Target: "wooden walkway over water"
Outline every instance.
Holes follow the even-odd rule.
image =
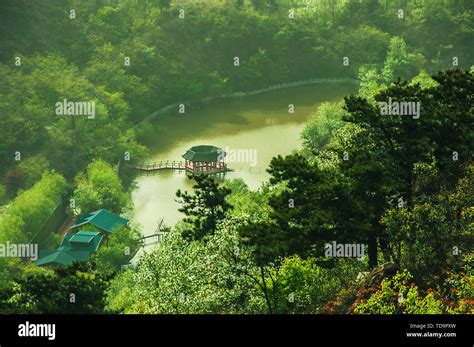
[[[186,171],[192,173],[199,173],[212,174],[223,173],[231,171],[225,164],[223,167],[215,168],[206,168],[206,171],[200,172],[199,170],[193,171],[191,167],[187,166],[184,161],[172,161],[168,160],[166,161],[162,161],[150,163],[145,163],[134,167],[138,170],[148,172],[152,172],[166,170],[171,170]]]

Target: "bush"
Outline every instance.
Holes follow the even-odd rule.
[[[27,240],[31,240],[43,226],[49,218],[51,213],[65,193],[67,188],[67,184],[65,180],[61,175],[54,173],[48,173],[43,175],[42,179],[36,183],[33,187],[19,194],[13,201],[5,211],[0,221],[0,240],[9,240],[12,242],[23,242]]]
[[[0,206],[1,206],[7,203],[8,201],[7,189],[5,185],[1,184],[0,185]]]
[[[342,103],[329,103],[325,102],[319,106],[314,117],[306,126],[301,135],[304,145],[310,150],[318,150],[326,144],[334,131],[343,125],[342,117],[347,113],[342,107]]]
[[[337,262],[334,268],[325,268],[317,264],[316,258],[309,258],[304,260],[297,256],[292,256],[284,260],[276,277],[276,285],[279,291],[279,305],[281,313],[320,313],[327,302],[334,298],[336,293],[347,285],[356,278],[359,269],[366,265],[361,262],[351,259],[343,259]],[[267,284],[272,288],[272,283]]]
[[[50,165],[46,158],[42,155],[38,155],[31,157],[27,158],[20,161],[17,167],[17,171],[20,173],[23,178],[23,188],[28,189],[41,179],[42,175],[50,169]]]
[[[414,277],[406,270],[390,278],[385,278],[375,292],[366,288],[358,293],[360,297],[354,302],[353,312],[359,314],[428,314],[459,313],[473,313],[472,305],[473,299],[472,287],[474,283],[474,276],[468,275],[453,274],[445,281],[444,286],[450,287],[450,292],[447,297],[443,297],[441,291],[430,288],[423,292],[418,286],[411,282]],[[371,295],[367,298],[363,298],[366,293]]]
[[[140,235],[136,230],[126,227],[122,227],[108,236],[108,237],[93,256],[96,266],[99,271],[115,271],[120,270],[121,266],[128,264],[131,258],[136,252],[140,246],[141,243],[140,239]]]
[[[130,196],[125,193],[120,179],[114,170],[111,165],[101,160],[96,160],[87,166],[87,175],[79,174],[76,178],[76,188],[73,195],[77,209],[78,207],[81,213],[85,213],[101,209],[107,209],[114,213],[121,213],[123,208],[128,206],[130,202]]]

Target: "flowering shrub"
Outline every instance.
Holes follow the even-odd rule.
[[[434,291],[431,287],[425,291],[420,290],[417,285],[411,282],[413,276],[406,270],[390,278],[386,278],[382,281],[379,289],[373,292],[372,288],[360,290],[358,293],[358,298],[354,303],[352,309],[354,313],[361,314],[439,314],[447,313],[452,314],[461,314],[474,313],[473,306],[473,298],[474,276],[460,273],[452,274],[448,274],[448,277],[441,287]],[[449,288],[447,295],[443,295],[447,288]],[[366,293],[372,293],[367,299]]]
[[[441,306],[441,302],[435,299],[432,293],[430,293],[424,297],[420,296],[417,286],[412,283],[408,284],[413,276],[406,270],[401,273],[399,273],[392,278],[386,278],[382,281],[380,289],[373,294],[366,300],[357,300],[354,304],[354,313],[369,314],[384,314],[407,313],[430,314],[442,313]]]
[[[440,299],[446,304],[446,312],[452,314],[474,314],[474,275],[465,275],[461,273],[451,274],[445,282],[445,287],[449,288],[445,298]]]

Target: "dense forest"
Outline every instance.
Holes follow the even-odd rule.
[[[319,106],[301,134],[302,148],[287,156],[275,156],[267,170],[271,178],[255,191],[241,179],[218,181],[211,176],[193,175],[194,191],[176,191],[183,218],[175,225],[166,226],[166,235],[155,250],[142,256],[137,264],[129,265],[130,255],[140,247],[140,225],[132,223],[113,233],[89,261],[61,267],[42,267],[22,258],[0,257],[0,313],[216,313],[220,314],[265,313],[331,313],[376,314],[409,313],[474,314],[474,166],[473,162],[474,130],[473,96],[474,4],[471,0],[210,0],[204,1],[140,0],[5,0],[0,3],[0,91],[0,243],[38,243],[41,248],[55,249],[61,241],[57,230],[48,229],[53,210],[62,205],[68,217],[102,209],[133,219],[134,166],[147,158],[150,136],[167,137],[166,129],[146,117],[160,108],[182,102],[189,109],[199,109],[207,98],[234,92],[252,91],[275,84],[317,78],[348,78],[358,81],[358,91],[335,103],[327,102]],[[87,117],[68,117],[58,111],[58,100],[93,100],[95,111]],[[367,256],[360,258],[327,256],[326,244],[335,243],[363,245]],[[417,114],[383,113],[384,105],[392,99],[419,106]]]

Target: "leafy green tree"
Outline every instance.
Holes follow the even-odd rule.
[[[160,7],[164,9],[166,9],[170,7],[171,1],[172,0],[159,0]]]
[[[96,49],[93,56],[84,72],[88,80],[97,85],[102,86],[112,93],[121,93],[130,110],[130,118],[135,121],[145,114],[149,111],[148,100],[148,89],[141,79],[127,70],[123,63],[125,56],[115,47],[109,42]]]
[[[272,176],[269,182],[276,186],[282,185],[286,188],[269,198],[269,204],[273,210],[270,221],[249,231],[248,237],[252,238],[265,249],[272,247],[280,252],[282,256],[297,254],[303,257],[322,254],[323,243],[330,241],[352,240],[354,242],[363,241],[365,227],[360,208],[351,197],[347,184],[340,176],[309,163],[305,158],[298,154],[294,154],[283,158],[279,156],[272,160],[269,171]],[[271,227],[264,226],[269,223]]]
[[[21,175],[24,181],[24,187],[28,188],[34,185],[38,181],[39,181],[44,173],[50,170],[50,165],[44,155],[39,155],[27,158],[21,160],[18,165],[17,170]]]
[[[64,178],[60,175],[56,173],[45,173],[40,181],[36,183],[29,189],[20,193],[5,210],[4,214],[0,220],[0,240],[20,243],[32,240],[42,228],[59,202],[63,199],[67,189],[67,184]]]
[[[6,191],[9,196],[14,196],[18,191],[25,183],[24,182],[24,178],[20,172],[14,171],[9,171],[4,175],[4,179],[3,180],[5,185]]]
[[[387,242],[383,235],[383,228],[379,221],[385,211],[387,201],[393,193],[390,183],[392,172],[387,172],[383,164],[386,160],[386,154],[377,147],[371,139],[370,134],[362,128],[354,124],[346,124],[345,126],[337,130],[326,149],[318,153],[319,157],[316,162],[322,167],[327,167],[333,175],[339,175],[344,181],[349,192],[347,197],[356,208],[353,210],[359,222],[358,232],[367,245],[369,268],[377,267],[378,259],[378,246],[382,250],[386,261],[389,261],[387,253]]]
[[[235,4],[236,8],[241,9],[244,5],[244,0],[235,0]]]
[[[106,295],[106,304],[105,311],[109,313],[140,314],[147,313],[148,306],[144,302],[135,279],[136,271],[132,270],[126,270],[121,272],[110,282],[110,286]]]
[[[386,81],[391,81],[396,78],[411,79],[419,69],[419,68],[423,63],[423,56],[419,55],[418,56],[414,53],[409,52],[409,48],[403,38],[395,36],[390,39],[390,44],[388,49],[387,56],[384,63],[384,67],[381,74]]]
[[[141,245],[140,237],[140,233],[134,229],[131,229],[127,227],[122,227],[115,231],[104,240],[102,245],[99,248],[97,252],[93,254],[93,261],[97,270],[105,272],[119,271],[123,265],[127,265],[131,259],[133,255],[135,255]]]
[[[262,296],[256,286],[258,279],[257,269],[252,265],[249,249],[239,244],[238,235],[233,227],[224,227],[208,237],[208,242],[190,242],[182,237],[182,231],[180,227],[168,233],[157,250],[143,256],[136,270],[128,270],[117,277],[112,283],[108,298],[108,308],[116,312],[165,314],[228,313],[261,313],[265,306]]]
[[[315,258],[309,258],[304,260],[297,256],[292,256],[283,260],[278,271],[275,269],[275,283],[269,283],[270,288],[278,290],[278,294],[277,311],[283,313],[311,314],[322,313],[326,303],[333,299],[335,294],[356,278],[358,271],[362,270],[364,264],[356,260],[345,259],[340,261],[334,268],[321,267]]]
[[[408,205],[412,207],[414,196],[414,184],[413,167],[416,162],[423,162],[430,163],[433,157],[437,158],[440,171],[452,187],[455,182],[453,178],[458,177],[463,167],[453,158],[454,152],[465,159],[469,158],[469,149],[474,137],[465,130],[473,123],[469,115],[469,106],[468,96],[473,87],[473,77],[469,72],[457,71],[449,71],[433,76],[440,86],[428,89],[422,89],[418,86],[411,86],[404,82],[397,83],[382,92],[375,97],[377,102],[386,102],[391,98],[398,101],[406,101],[419,102],[421,106],[419,119],[404,115],[381,116],[379,106],[370,103],[361,97],[353,96],[346,98],[346,106],[350,115],[345,119],[350,122],[355,123],[367,130],[377,147],[388,156],[389,162],[384,163],[387,168],[395,169],[398,173],[394,179],[399,182],[392,182],[392,186],[399,190],[399,194]],[[449,139],[440,134],[451,134]],[[453,94],[455,89],[457,97]]]
[[[191,178],[197,181],[193,187],[195,194],[191,195],[187,192],[177,191],[176,195],[181,206],[179,210],[187,216],[184,220],[190,227],[185,230],[183,235],[192,240],[201,240],[214,233],[218,222],[224,218],[227,211],[231,209],[231,205],[227,203],[226,198],[230,193],[229,189],[225,187],[219,187],[219,185],[210,175],[193,175]]]
[[[346,68],[348,68],[355,73],[357,73],[360,66],[365,65],[380,64],[383,60],[387,53],[388,43],[390,39],[390,35],[376,27],[367,24],[363,24],[351,30],[336,30],[335,36],[333,39],[336,49],[343,53],[344,56],[349,58],[349,64]],[[347,28],[347,22],[343,25]]]
[[[323,103],[318,108],[314,117],[305,127],[301,135],[305,147],[312,151],[320,150],[328,141],[334,131],[343,125],[342,117],[347,113],[342,107],[341,103],[332,104],[328,103]]]
[[[253,7],[258,11],[262,11],[264,9],[265,5],[265,0],[251,0],[252,2]]]
[[[97,314],[103,312],[105,303],[104,296],[110,279],[110,275],[89,270],[85,264],[75,264],[75,265],[54,269],[41,268],[33,265],[26,267],[22,274],[14,279],[14,284],[6,293],[2,293],[4,303],[2,313],[45,314]]]
[[[364,65],[360,65],[358,73],[358,77],[360,81],[359,90],[358,94],[362,97],[366,99],[371,102],[375,102],[374,96],[382,90],[386,88],[385,82],[378,72],[376,66]]]
[[[8,199],[7,190],[5,185],[0,183],[0,206],[1,206],[7,203]]]
[[[270,195],[270,188],[268,184],[264,184],[257,190],[251,190],[244,181],[242,178],[236,178],[238,179],[226,180],[225,179],[224,186],[230,190],[231,194],[226,197],[226,201],[233,207],[227,212],[229,216],[238,217],[247,216],[250,218],[260,218],[265,219],[269,214],[271,209],[268,205],[268,199]]]
[[[0,89],[4,91],[0,105],[0,111],[3,115],[0,120],[0,132],[2,135],[2,140],[0,144],[0,160],[2,164],[0,167],[0,172],[3,176],[8,169],[12,169],[18,163],[14,160],[18,151],[24,158],[26,153],[35,152],[37,148],[41,146],[47,138],[45,128],[51,118],[47,116],[49,111],[46,105],[38,103],[39,93],[34,95],[34,97],[27,97],[33,88],[25,75],[24,71],[15,70],[15,67],[0,64],[0,74],[2,77],[0,84]]]
[[[412,79],[411,81],[411,85],[420,84],[421,88],[424,89],[434,88],[438,86],[438,83],[424,70],[422,70],[419,74]]]
[[[469,197],[473,194],[474,170],[472,164],[468,169],[468,173],[466,177],[460,179],[456,187],[452,192],[444,190],[430,194],[416,202],[412,209],[404,208],[393,208],[388,210],[381,221],[385,224],[392,246],[392,258],[413,274],[420,281],[429,282],[433,277],[447,272],[461,262],[461,255],[470,251],[474,245],[474,238],[471,233],[474,215],[472,211],[472,202]],[[416,172],[423,181],[418,184],[418,190],[430,192],[425,186],[436,180],[436,172],[430,174],[425,170],[417,168]]]
[[[107,209],[114,213],[121,213],[122,210],[130,204],[130,196],[125,192],[120,179],[117,174],[111,166],[102,160],[96,160],[87,166],[87,174],[79,174],[76,179],[76,188],[73,194],[73,198],[76,206],[82,213],[86,213],[100,209]]]
[[[391,279],[384,279],[381,284],[381,288],[373,294],[366,300],[361,300],[355,303],[354,313],[363,314],[394,314],[398,313],[415,314],[443,314],[442,302],[435,297],[433,293],[428,293],[426,296],[420,295],[418,287],[415,285],[409,286],[407,282],[414,277],[407,271],[396,275]]]
[[[113,48],[106,46],[98,50],[93,61],[95,68],[87,68],[84,72],[57,53],[44,56],[36,56],[28,60],[21,69],[13,69],[2,66],[2,70],[8,78],[2,79],[2,88],[10,91],[0,105],[1,112],[9,116],[0,119],[0,129],[5,136],[0,147],[0,156],[7,165],[2,165],[2,173],[17,164],[14,159],[16,152],[20,152],[23,158],[33,157],[44,155],[52,168],[62,173],[69,179],[73,178],[78,171],[82,170],[94,158],[100,158],[114,164],[123,159],[126,152],[130,154],[131,162],[139,161],[145,149],[137,143],[133,130],[127,130],[130,126],[126,122],[131,109],[122,95],[146,94],[137,82],[138,78],[126,74],[112,62],[116,56]],[[95,114],[90,117],[83,115],[66,115],[56,114],[56,103],[65,100],[76,102],[94,102]],[[108,63],[100,63],[101,58]],[[30,98],[25,95],[35,95]]]

